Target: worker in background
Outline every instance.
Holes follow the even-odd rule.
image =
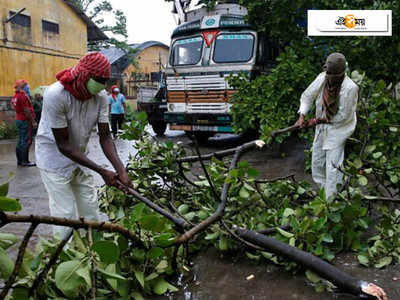
[[[118,155],[110,133],[108,121],[108,103],[105,85],[111,74],[110,64],[106,57],[98,52],[91,52],[84,56],[75,67],[62,71],[55,77],[59,80],[47,88],[44,94],[42,116],[36,140],[36,152],[37,162],[43,182],[48,193],[51,216],[73,219],[83,218],[93,220],[99,220],[97,192],[90,169],[101,175],[107,185],[118,187],[130,185],[128,175]],[[105,155],[113,166],[116,172],[108,170],[88,158],[88,144],[92,131],[97,124],[99,134],[99,141]],[[68,229],[64,227],[54,227],[54,234],[63,239],[68,233]]]
[[[111,115],[111,123],[112,131],[114,139],[117,137],[118,131],[122,129],[122,126],[124,122],[124,118],[126,110],[126,101],[124,96],[120,91],[117,86],[113,85],[111,89],[111,94],[108,99],[109,107],[109,111]]]
[[[38,125],[40,123],[42,108],[43,98],[41,94],[37,93],[36,93],[32,102],[32,104],[35,114],[35,120]],[[35,130],[35,134],[36,136],[36,131],[38,130]]]
[[[353,133],[356,127],[357,122],[356,109],[357,105],[359,88],[346,74],[346,60],[343,54],[339,53],[334,53],[329,55],[324,66],[324,72],[319,75],[304,92],[301,97],[301,102],[299,111],[300,117],[296,123],[299,127],[312,126],[316,126],[312,155],[312,173],[313,179],[320,187],[325,189],[326,196],[327,198],[337,193],[337,188],[338,184],[342,184],[343,174],[339,168],[342,167],[344,159],[344,150],[346,141]],[[305,116],[313,105],[316,100],[316,118],[312,119],[306,125]]]
[[[32,143],[32,130],[37,128],[37,123],[35,120],[35,114],[30,100],[24,91],[24,87],[26,86],[27,82],[22,79],[16,81],[15,87],[15,94],[11,101],[13,107],[16,112],[16,123],[18,131],[18,140],[16,148],[16,152],[17,162],[18,166],[29,167],[37,166],[36,164],[29,162],[29,153],[30,147]]]

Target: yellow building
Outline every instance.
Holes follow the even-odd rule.
[[[159,75],[161,70],[166,66],[169,54],[169,47],[161,42],[153,41],[149,41],[141,44],[133,44],[129,46],[136,51],[133,57],[126,54],[126,52],[116,48],[103,49],[102,53],[109,59],[112,66],[112,74],[114,81],[121,85],[128,98],[136,98],[138,86],[147,85],[157,85],[159,81]]]
[[[13,95],[14,91],[13,87],[16,79],[23,78],[27,80],[32,90],[37,86],[48,85],[54,82],[56,74],[63,69],[73,66],[87,51],[88,42],[107,39],[103,32],[81,11],[72,4],[73,0],[0,0],[0,15],[1,21],[0,28],[0,101],[8,99]],[[0,112],[5,110],[5,105],[0,103]],[[16,12],[21,12],[15,16],[11,18]]]

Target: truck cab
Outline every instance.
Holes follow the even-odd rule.
[[[205,139],[217,133],[233,133],[230,99],[236,92],[228,83],[227,77],[241,73],[247,73],[251,79],[265,72],[272,66],[278,53],[277,44],[258,34],[254,28],[246,22],[247,9],[237,4],[219,4],[212,11],[202,8],[187,13],[187,21],[176,28],[172,36],[168,65],[165,70],[167,97],[167,111],[164,115],[165,122],[170,124],[170,130],[183,130],[192,135]]]

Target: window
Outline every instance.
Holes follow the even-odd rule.
[[[16,24],[25,27],[31,27],[31,17],[26,15],[20,14],[19,14],[12,18],[10,22],[13,24]],[[10,11],[10,17],[14,15],[17,12]]]
[[[59,24],[43,20],[42,21],[42,28],[43,32],[49,32],[57,34],[59,34]]]
[[[217,63],[227,63],[246,62],[250,61],[253,56],[254,42],[254,36],[251,34],[246,34],[230,33],[228,34],[221,34],[217,36],[215,45],[214,54],[214,61]]]
[[[173,46],[171,53],[171,64],[175,66],[186,65],[196,65],[200,61],[203,47],[203,37],[195,37],[193,38],[181,39],[176,41]]]

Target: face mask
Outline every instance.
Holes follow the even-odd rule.
[[[87,89],[91,95],[95,96],[96,95],[104,89],[105,89],[105,85],[98,82],[92,79],[88,79],[90,80],[87,83]]]

